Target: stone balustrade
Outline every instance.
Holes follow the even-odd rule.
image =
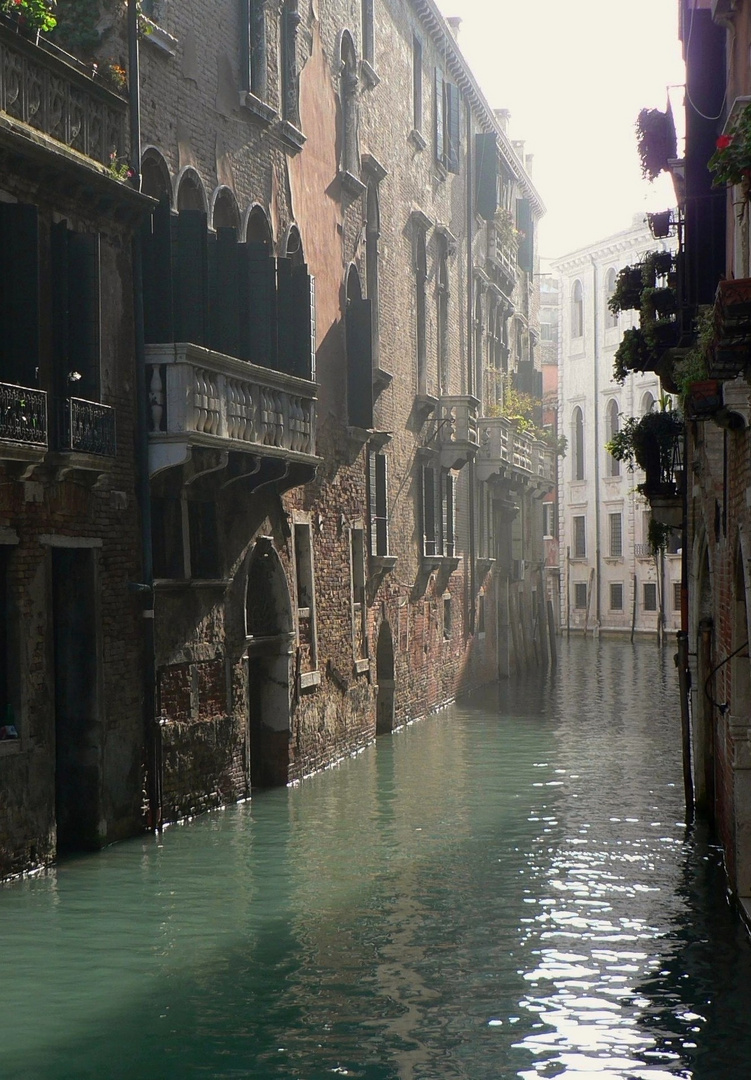
[[[442,464],[448,468],[459,468],[476,455],[479,444],[478,423],[479,401],[471,395],[441,395],[436,412],[436,441],[441,453]]]
[[[483,417],[479,423],[479,450],[477,458],[477,475],[479,480],[485,481],[495,476],[512,480],[524,480],[547,492],[554,485],[556,466],[554,451],[543,442],[518,429],[505,417]]]
[[[12,29],[6,20],[0,20],[0,112],[107,168],[111,166],[113,154],[121,158],[127,151],[127,102],[94,80],[92,71],[85,71],[74,59],[41,38],[38,44]]]
[[[190,445],[245,451],[266,456],[315,460],[315,383],[270,369],[264,368],[191,344],[147,345],[151,457],[152,472],[177,463]]]

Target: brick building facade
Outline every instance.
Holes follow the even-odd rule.
[[[295,781],[470,689],[545,656],[541,498],[553,482],[551,446],[505,417],[513,387],[540,397],[534,235],[543,206],[501,116],[490,109],[432,0],[310,4],[220,0],[212,5],[156,1],[140,41],[141,188],[158,206],[141,233],[150,487],[150,522],[154,619],[154,675],[158,723],[150,725],[147,749],[154,818],[170,820],[249,795],[252,787]],[[114,20],[101,45],[102,54],[128,56],[124,22]]]

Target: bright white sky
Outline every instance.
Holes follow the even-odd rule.
[[[678,30],[678,0],[500,0],[437,0],[444,15],[462,17],[458,43],[492,107],[511,110],[510,138],[525,140],[525,152],[534,154],[533,178],[548,211],[540,226],[540,255],[558,257],[629,226],[635,213],[669,208],[675,201],[671,182],[664,173],[652,186],[642,179],[634,131],[635,120],[641,107],[665,108],[668,84],[681,85],[684,79]],[[676,113],[683,100],[679,90],[670,91]]]

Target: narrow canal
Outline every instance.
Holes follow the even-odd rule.
[[[557,672],[514,682],[406,729],[297,788],[266,793],[245,804],[91,856],[64,862],[53,874],[0,887],[0,1077],[4,1080],[184,1080],[192,1078],[314,1080],[342,1076],[372,1080],[495,1080],[562,1077],[734,1079],[749,1075],[751,1052],[751,948],[725,901],[718,852],[683,824],[679,726],[672,655],[654,646],[574,641],[562,644]]]

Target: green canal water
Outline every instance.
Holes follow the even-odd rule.
[[[684,826],[675,674],[670,650],[593,641],[563,642],[556,672],[514,681],[407,728],[298,787],[261,794],[252,801],[101,853],[64,862],[52,874],[0,887],[0,1078],[6,1080],[175,1080],[249,1078],[295,1080],[504,1080],[512,1077],[737,1080],[751,1075],[751,950],[725,899],[718,850]]]

